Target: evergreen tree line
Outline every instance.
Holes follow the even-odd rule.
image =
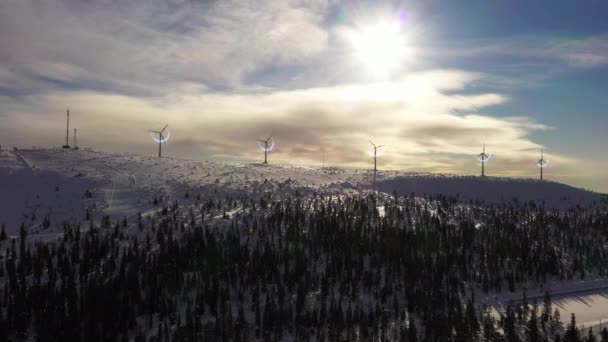
[[[540,285],[552,279],[585,279],[588,275],[607,276],[608,214],[598,209],[546,210],[534,204],[484,205],[441,196],[424,200],[413,196],[366,195],[314,196],[295,196],[198,200],[191,208],[160,202],[157,214],[113,221],[105,216],[98,225],[91,220],[86,228],[65,223],[59,240],[51,242],[30,242],[26,226],[20,228],[20,237],[4,243],[6,249],[0,263],[0,339],[18,341],[33,337],[42,341],[202,341],[279,341],[286,337],[301,341],[608,341],[608,332],[583,337],[574,324],[562,327],[558,311],[552,311],[548,293],[541,308],[524,300],[497,314],[477,302],[476,294],[492,291],[515,291],[532,283]]]

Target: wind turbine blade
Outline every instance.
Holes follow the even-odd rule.
[[[387,145],[381,145],[379,146],[376,147],[379,148],[386,146]]]
[[[148,131],[150,132],[158,134],[161,134],[161,132],[150,130]]]
[[[368,139],[371,144],[375,147],[377,146],[372,142],[372,141]]]
[[[158,143],[162,142],[161,141],[158,136],[157,138],[155,135],[156,134],[160,134],[157,132],[151,132],[149,133],[153,133],[155,134],[150,134],[150,135],[153,140],[154,141]]]
[[[163,132],[168,126],[168,123],[167,125],[159,132]]]

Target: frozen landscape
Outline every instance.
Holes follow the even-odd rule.
[[[8,239],[1,246],[6,250],[13,240],[19,241],[25,227],[29,245],[59,241],[66,233],[66,222],[73,226],[105,225],[111,222],[145,220],[152,222],[170,207],[177,208],[185,220],[204,220],[205,214],[193,216],[192,209],[199,210],[201,204],[233,198],[279,201],[300,197],[305,202],[317,198],[370,195],[372,174],[369,170],[309,167],[287,165],[231,164],[120,154],[110,154],[90,150],[31,149],[0,152],[0,187],[6,195],[1,203],[0,222],[5,228]],[[449,222],[459,216],[453,211],[472,212],[485,207],[488,211],[527,207],[532,213],[542,209],[558,218],[561,212],[585,210],[606,214],[606,208],[600,194],[574,188],[559,183],[520,179],[467,177],[432,174],[403,173],[396,171],[381,171],[377,180],[380,198],[387,203],[376,207],[378,219],[390,217],[389,198],[395,194],[414,199],[418,205],[428,206],[433,219]],[[571,312],[576,314],[578,327],[600,327],[601,322],[608,322],[608,279],[599,267],[585,276],[569,271],[566,279],[527,280],[527,303],[537,300],[540,305],[547,290],[551,293],[552,306],[560,310],[563,327],[569,325]],[[480,283],[470,282],[468,294],[478,298],[477,309],[488,308],[498,320],[502,318],[508,305],[522,305],[522,289],[485,292]],[[209,224],[223,230],[225,219],[246,215],[246,204],[210,213]],[[149,231],[130,223],[123,226],[122,231],[135,238],[143,240],[149,237]],[[487,214],[475,214],[475,229],[484,229]],[[444,199],[462,201],[462,206],[443,208]],[[603,256],[608,255],[608,241],[604,235]],[[159,329],[160,323],[152,323],[154,330]]]
[[[608,118],[608,0],[583,1],[233,0],[0,0],[0,342],[301,342],[608,342],[608,159],[606,155]]]
[[[196,194],[223,196],[227,194],[257,196],[267,192],[282,194],[321,192],[356,193],[372,189],[372,171],[359,169],[308,167],[285,164],[230,164],[169,158],[162,158],[124,154],[112,154],[87,150],[39,149],[0,151],[0,185],[5,192],[13,194],[3,200],[4,209],[0,214],[0,222],[5,224],[14,235],[19,224],[32,216],[41,218],[47,215],[58,223],[65,219],[82,220],[78,215],[87,207],[114,217],[131,216],[151,209],[154,196],[191,205]],[[555,182],[510,178],[462,176],[392,171],[378,171],[377,189],[389,194],[409,195],[413,193],[421,197],[436,195],[454,196],[462,200],[488,204],[516,202],[523,204],[532,201],[548,209],[568,209],[578,206],[594,208],[602,205],[602,195]],[[183,197],[187,192],[192,196],[188,199]]]

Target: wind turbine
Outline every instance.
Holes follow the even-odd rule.
[[[321,169],[324,170],[325,168],[325,145],[322,143],[321,142],[320,151],[322,155],[322,164]]]
[[[65,145],[61,146],[63,147],[61,148],[68,149],[70,148],[69,143],[69,116],[70,118],[69,112],[69,108],[67,111],[67,118],[66,135],[66,141]]]
[[[272,151],[275,147],[275,139],[271,136],[269,136],[266,140],[256,139],[258,142],[259,147],[264,151],[264,160],[263,164],[268,164],[267,159],[267,154]]]
[[[77,130],[78,129],[74,128],[73,141],[73,147],[74,149],[78,149],[77,142]]]
[[[151,135],[153,140],[158,143],[159,148],[159,152],[158,157],[161,158],[162,156],[161,152],[161,148],[162,144],[167,142],[169,139],[171,135],[170,131],[167,132],[167,136],[166,137],[162,134],[168,126],[168,123],[163,129],[159,131],[149,130],[150,134]],[[152,135],[152,133],[160,135],[159,136],[158,138],[157,138]]]
[[[383,152],[379,154],[377,150],[386,145],[380,145],[378,146],[374,144],[370,139],[369,141],[373,147],[373,154],[370,150],[369,154],[373,157],[374,161],[374,167],[373,172],[374,170],[373,183],[373,189],[375,192],[375,188],[377,169],[377,158],[383,155],[384,154]]]
[[[542,182],[543,178],[543,169],[549,165],[549,162],[548,161],[544,159],[544,152],[545,151],[541,150],[541,158],[538,160],[536,165],[540,168],[540,179]]]
[[[485,163],[487,163],[492,157],[492,155],[486,153],[486,147],[484,143],[483,148],[483,152],[476,156],[477,159],[481,162],[482,168],[482,172],[481,176],[484,177],[485,177]]]

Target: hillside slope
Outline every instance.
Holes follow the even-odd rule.
[[[381,181],[378,185],[379,191],[390,192],[395,191],[399,194],[409,194],[413,192],[419,195],[425,194],[429,195],[440,194],[448,196],[457,196],[464,199],[496,203],[515,201],[521,203],[533,201],[548,208],[557,209],[566,209],[576,206],[588,207],[601,205],[602,195],[594,192],[576,188],[556,182],[535,180],[491,177],[455,176],[448,177],[442,176],[431,177],[404,175]]]
[[[21,223],[32,224],[47,216],[54,220],[82,220],[85,211],[108,214],[114,217],[129,216],[152,209],[155,198],[187,204],[199,196],[206,198],[228,194],[234,196],[259,196],[266,192],[293,193],[298,192],[304,194],[312,191],[334,193],[358,192],[370,189],[372,176],[370,170],[342,169],[337,168],[325,169],[287,165],[231,164],[178,159],[104,153],[84,150],[33,149],[0,152],[0,187],[6,195],[1,200],[0,221],[13,235]],[[601,195],[558,183],[519,179],[464,177],[384,171],[378,174],[378,189],[383,192],[405,194],[415,193],[419,196],[440,194],[459,196],[466,199],[490,202],[512,201],[516,197],[520,202],[536,201],[548,207],[562,209],[577,206],[594,206],[600,203]]]

